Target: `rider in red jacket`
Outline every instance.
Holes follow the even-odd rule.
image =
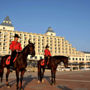
[[[51,57],[51,54],[49,50],[49,46],[47,44],[46,46],[46,50],[45,48],[44,55],[45,60],[46,64],[45,62],[47,68],[47,62],[49,61],[49,57]]]
[[[20,43],[16,41],[12,41],[10,45],[11,52],[12,51],[16,50],[17,51],[21,51],[22,49],[22,48]]]
[[[10,65],[11,66],[13,67],[13,61],[16,56],[18,52],[22,51],[22,49],[21,45],[18,41],[18,38],[21,38],[17,35],[19,34],[15,34],[14,39],[15,40],[11,42],[10,47],[10,48],[12,52],[11,54]]]

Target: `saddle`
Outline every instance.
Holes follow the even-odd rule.
[[[8,56],[6,60],[6,65],[10,65],[10,62],[11,56]],[[18,55],[19,54],[17,54],[13,61],[13,64],[15,62]]]

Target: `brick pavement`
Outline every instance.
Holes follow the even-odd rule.
[[[51,90],[49,89],[56,90],[90,90],[90,71],[75,71],[71,72],[57,72],[56,77],[56,85],[51,86],[50,83],[50,72],[45,72],[45,82],[43,83],[38,84],[37,81],[37,72],[31,72],[33,73],[29,72],[31,73],[26,72],[24,77],[23,84],[24,90]],[[3,81],[4,81],[2,84],[0,82],[0,90],[16,90],[16,84],[15,73],[11,73],[9,79],[9,81],[12,86],[11,88],[7,88],[5,85],[5,78]]]

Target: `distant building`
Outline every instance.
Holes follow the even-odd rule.
[[[19,41],[21,44],[23,49],[28,43],[29,38],[31,42],[35,43],[35,47],[36,55],[33,59],[34,59],[37,60],[41,60],[39,59],[44,58],[44,50],[46,45],[48,44],[49,46],[49,48],[53,57],[55,55],[60,55],[69,56],[70,58],[69,63],[71,63],[72,65],[72,67],[77,67],[77,66],[72,64],[74,63],[76,63],[77,64],[81,62],[86,63],[86,53],[78,51],[69,43],[70,42],[64,39],[66,38],[62,37],[56,36],[56,34],[51,27],[49,27],[45,34],[30,33],[21,31],[18,31],[14,30],[14,26],[12,24],[10,18],[9,20],[9,16],[8,15],[0,25],[0,54],[3,55],[10,54],[11,52],[9,48],[9,46],[12,40],[14,40],[14,37],[13,37],[15,33],[19,34],[20,38],[21,37]],[[29,59],[32,59],[30,56],[30,58],[28,56],[28,60]],[[90,62],[90,58],[88,61]],[[88,65],[87,67],[89,67]]]

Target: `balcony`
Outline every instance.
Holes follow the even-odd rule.
[[[4,38],[2,37],[4,36],[0,36],[0,39]]]
[[[0,42],[3,42],[2,38],[1,40],[0,38]]]

